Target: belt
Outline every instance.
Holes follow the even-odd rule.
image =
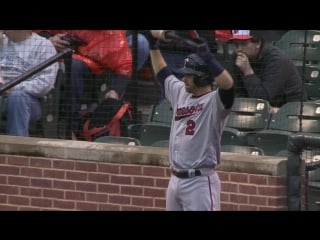
[[[178,171],[174,169],[171,169],[172,174],[179,178],[190,178],[196,176],[200,176],[202,175],[200,170],[198,169],[184,170],[180,170]]]

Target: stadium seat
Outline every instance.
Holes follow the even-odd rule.
[[[151,146],[155,141],[164,140],[168,140],[170,135],[170,130],[172,118],[172,110],[170,102],[167,100],[163,100],[158,104],[153,106],[149,117],[147,122],[142,124],[132,124],[128,126],[128,136],[133,137],[140,139],[142,145],[146,145]]]
[[[319,74],[320,64],[320,30],[290,30],[283,35],[275,45],[285,52],[293,61],[301,75],[308,96],[308,100],[312,100],[320,98],[320,78]]]
[[[312,102],[289,102],[282,106],[277,113],[273,114],[269,124],[268,129],[259,131],[254,135],[253,140],[253,145],[260,148],[264,150],[265,155],[282,155],[286,153],[288,140],[288,136],[296,132],[320,133],[320,103]]]
[[[154,105],[152,108],[152,113],[151,111],[149,122],[155,122],[171,124],[172,120],[173,111],[170,103],[168,100],[164,99],[158,105]]]
[[[313,47],[318,44],[320,43],[320,31],[318,30],[291,30],[289,31],[288,31],[284,34],[281,37],[278,41],[276,41],[275,45],[281,49],[287,49],[296,46],[308,47],[307,46]]]
[[[221,151],[224,152],[230,152],[243,154],[250,155],[264,155],[264,151],[260,148],[251,146],[247,146],[231,145],[222,145],[221,147]]]
[[[306,64],[304,65],[296,65],[297,68],[299,72],[302,77],[307,94],[308,98],[308,100],[315,100],[320,99],[320,65]]]
[[[128,136],[130,137],[139,139],[140,137],[140,133],[142,125],[143,124],[129,124],[128,127]]]
[[[255,134],[256,132],[267,128],[268,123],[270,116],[270,106],[268,101],[262,99],[250,98],[235,98],[234,104],[232,110],[221,138],[221,145],[249,145],[251,136]]]
[[[165,123],[161,123],[150,122],[146,123],[141,126],[140,135],[139,139],[141,143],[141,145],[146,146],[150,146],[156,142],[162,140],[169,140],[170,136],[171,125]]]
[[[150,146],[157,147],[169,148],[169,140],[160,140],[155,142]]]
[[[289,56],[295,63],[303,65],[304,64],[320,64],[320,31],[316,30],[290,30],[283,35],[275,44],[278,47],[288,54]]]

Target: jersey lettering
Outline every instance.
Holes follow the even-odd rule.
[[[177,120],[181,119],[185,117],[191,116],[203,110],[204,104],[202,103],[194,106],[190,106],[178,108],[176,112],[175,120]]]

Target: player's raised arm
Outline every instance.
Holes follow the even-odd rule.
[[[193,47],[193,51],[195,52],[204,60],[208,67],[211,72],[211,73],[214,78],[215,82],[219,87],[220,88],[224,90],[228,90],[233,88],[234,83],[233,79],[227,70],[225,70],[223,66],[220,64],[216,58],[213,53],[211,53],[207,43],[202,39],[194,39],[197,41],[198,45],[197,47]]]
[[[147,31],[146,31],[145,35],[149,42],[150,46],[150,55],[153,69],[156,75],[157,74],[163,69],[163,68],[167,66],[167,65],[159,49],[159,39],[154,37],[151,33],[151,31],[149,30]]]
[[[158,74],[160,71],[162,69],[167,66],[167,65],[160,51],[161,50],[157,50],[151,49],[150,51],[150,55],[153,69],[154,69],[155,74]]]

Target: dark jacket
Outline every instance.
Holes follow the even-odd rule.
[[[236,56],[235,53],[232,58],[232,65],[230,71],[235,81],[236,95],[238,97],[244,97],[261,98],[269,101],[272,107],[279,107],[287,102],[298,101],[307,99],[306,92],[301,78],[293,62],[286,54],[276,47],[269,44],[263,44],[257,60],[253,61],[249,61],[255,74],[252,75],[244,76],[237,66],[234,64]]]

